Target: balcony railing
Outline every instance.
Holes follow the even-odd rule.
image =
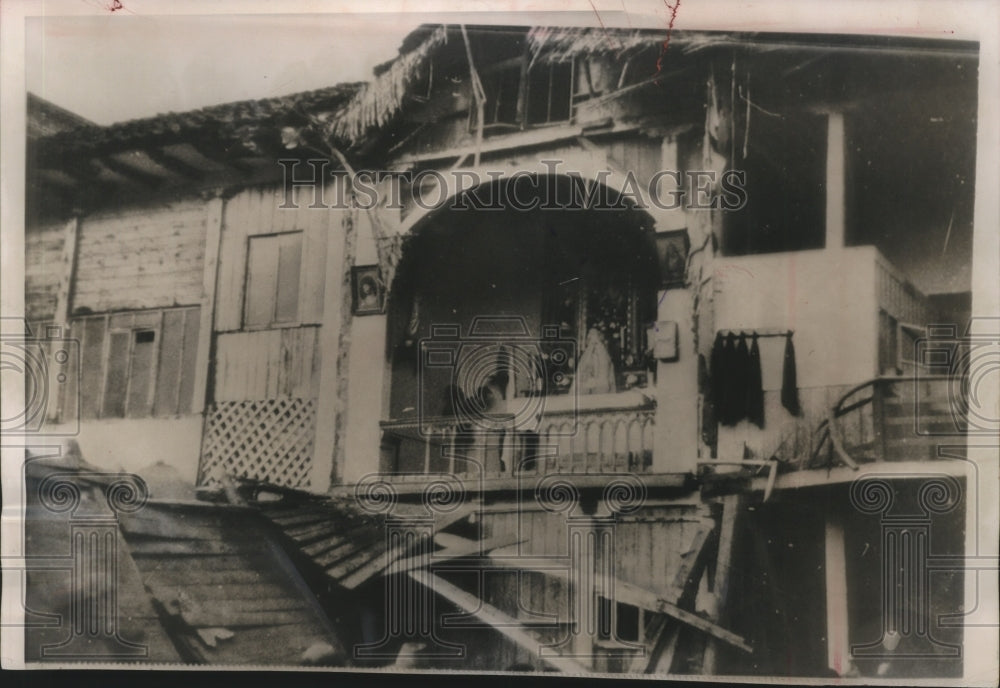
[[[902,377],[880,377],[854,387],[842,397],[816,429],[811,454],[800,468],[811,468],[842,463],[851,466],[874,461],[903,461],[936,459],[939,445],[953,442],[967,431],[967,422],[953,396],[957,391],[953,377],[940,375],[918,375]]]
[[[494,414],[483,418],[481,423],[463,422],[453,417],[438,417],[419,420],[390,420],[382,422],[382,471],[399,479],[419,479],[422,474],[447,473],[472,477],[494,477],[559,473],[575,473],[648,472],[652,464],[655,405],[634,408],[546,412],[532,429],[519,428],[510,414]]]

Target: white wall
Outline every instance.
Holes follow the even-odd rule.
[[[349,379],[345,431],[344,464],[342,471],[342,481],[347,484],[355,483],[367,474],[379,471],[380,422],[384,412],[384,386],[387,382],[385,357],[387,317],[383,314],[354,317],[352,322],[348,369]],[[375,264],[379,261],[369,218],[365,212],[357,214],[357,240],[355,265]]]
[[[158,462],[164,463],[175,469],[181,479],[192,484],[196,482],[200,451],[202,426],[202,415],[190,415],[181,417],[161,418],[84,420],[80,422],[79,434],[74,437],[79,444],[84,460],[100,468],[112,471],[122,470],[143,476],[143,470]],[[53,432],[57,432],[60,426],[53,426]],[[44,444],[57,444],[54,440]]]
[[[695,350],[691,314],[692,297],[689,289],[675,289],[659,292],[658,320],[663,321],[675,321],[678,326],[678,356],[676,361],[658,362],[656,388],[657,403],[652,471],[659,473],[692,472],[696,470],[698,458],[698,387],[697,354]]]
[[[872,246],[835,250],[820,250],[736,257],[717,257],[714,264],[716,329],[793,329],[800,387],[832,386],[863,382],[877,373],[877,313],[875,280],[876,252]],[[780,389],[782,339],[762,343],[764,389]],[[777,365],[768,365],[772,358]]]
[[[820,418],[841,393],[837,388],[867,381],[877,374],[878,327],[876,293],[876,250],[873,246],[734,257],[717,257],[714,263],[716,330],[792,330],[802,417],[794,418],[780,403],[785,339],[780,337],[759,339],[765,404],[765,424],[762,430],[744,420],[733,427],[719,426],[718,455],[723,460],[742,460],[744,443],[764,458],[776,449],[782,438],[795,431],[796,424],[811,423]]]

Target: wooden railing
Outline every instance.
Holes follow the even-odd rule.
[[[436,473],[490,477],[560,473],[648,472],[652,463],[655,406],[648,405],[642,407],[544,413],[534,428],[517,427],[513,415],[495,414],[483,418],[483,423],[462,422],[453,417],[438,417],[419,420],[390,420],[382,422],[381,470],[387,474],[417,479],[421,475]]]
[[[859,464],[875,461],[906,461],[938,458],[938,446],[954,441],[966,431],[966,421],[960,412],[960,406],[952,396],[960,387],[951,376],[938,375],[879,377],[856,386],[841,397],[815,431],[812,450],[808,459],[802,467],[820,467],[840,463],[855,467]]]
[[[882,254],[876,253],[876,278],[877,304],[879,308],[901,323],[923,325],[928,323],[929,313],[927,298],[896,268]]]

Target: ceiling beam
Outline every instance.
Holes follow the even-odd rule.
[[[142,151],[155,163],[159,166],[174,174],[193,181],[201,181],[207,176],[208,171],[194,166],[176,156],[164,149],[152,147]]]
[[[109,170],[141,185],[154,189],[159,187],[167,180],[163,177],[140,169],[132,165],[109,156],[105,157],[99,159],[99,163]]]

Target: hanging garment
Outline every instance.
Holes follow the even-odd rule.
[[[721,389],[720,402],[718,406],[718,416],[721,423],[728,426],[735,425],[742,416],[741,410],[744,405],[745,393],[745,369],[742,364],[736,336],[730,333],[724,340],[719,370]]]
[[[737,341],[734,357],[733,372],[733,392],[731,414],[731,423],[735,424],[748,417],[747,401],[749,394],[750,372],[750,354],[746,335],[742,332]]]
[[[746,416],[748,420],[762,429],[764,426],[764,401],[762,385],[762,378],[761,359],[758,339],[758,335],[754,332],[749,353],[747,377]]]
[[[794,416],[799,416],[801,412],[797,387],[797,376],[795,354],[791,331],[786,336],[783,364],[781,398],[782,405]]]

